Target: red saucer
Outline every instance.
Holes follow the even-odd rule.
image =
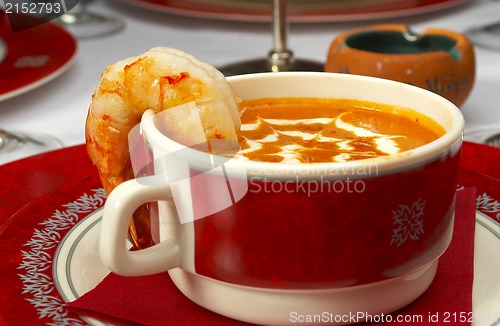
[[[13,32],[5,13],[0,10],[0,101],[22,94],[44,84],[55,78],[68,69],[75,60],[77,47],[75,39],[61,27],[49,21],[21,31]]]

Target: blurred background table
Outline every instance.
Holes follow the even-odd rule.
[[[97,38],[78,40],[77,56],[73,65],[59,77],[21,96],[14,97],[0,102],[0,126],[6,129],[20,131],[35,131],[51,135],[61,140],[65,147],[84,143],[84,125],[89,103],[100,76],[106,66],[126,57],[133,56],[159,45],[181,49],[215,66],[220,66],[239,61],[264,57],[272,46],[270,23],[215,19],[177,15],[143,9],[120,1],[109,1],[95,0],[88,3],[89,10],[120,19],[125,23],[125,28],[117,33]],[[329,45],[337,35],[346,30],[360,26],[383,23],[406,23],[417,33],[429,27],[438,27],[463,32],[473,26],[496,21],[500,16],[500,1],[488,0],[471,0],[462,5],[429,13],[393,18],[360,21],[291,23],[288,43],[296,57],[324,62]],[[461,108],[466,118],[466,140],[476,141],[475,132],[483,128],[497,128],[500,132],[500,52],[476,46],[477,72],[475,86],[469,98]],[[0,165],[8,162],[0,156]]]

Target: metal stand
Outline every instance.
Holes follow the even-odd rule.
[[[253,60],[235,63],[217,68],[227,76],[253,73],[264,72],[299,71],[323,71],[323,63],[312,61],[299,59],[295,59],[292,51],[288,49],[287,44],[288,27],[287,4],[286,0],[273,0],[273,17],[272,21],[273,39],[273,48],[269,53],[267,58]]]

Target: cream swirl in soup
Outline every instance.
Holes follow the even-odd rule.
[[[396,154],[415,148],[439,138],[445,132],[443,128],[431,119],[412,110],[388,105],[347,99],[287,98],[267,98],[243,101],[240,105],[242,112],[242,123],[240,137],[240,156],[251,160],[290,163],[341,162]]]

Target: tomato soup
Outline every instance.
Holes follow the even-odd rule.
[[[444,129],[437,123],[431,119],[410,109],[375,103],[348,99],[291,98],[266,98],[243,101],[240,105],[242,112],[242,124],[240,136],[241,154],[245,159],[261,161],[291,163],[341,162],[396,154],[410,150],[435,140],[445,133]]]

